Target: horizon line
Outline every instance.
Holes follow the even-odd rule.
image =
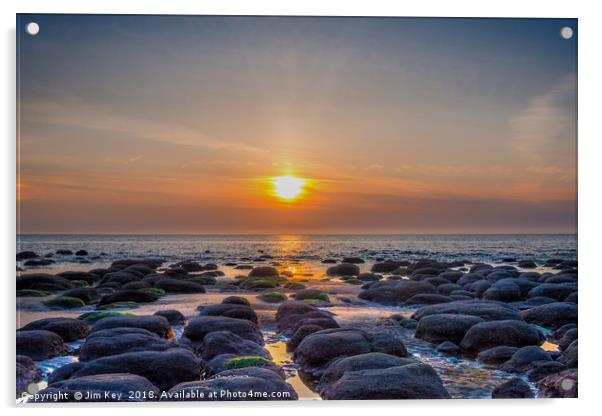
[[[521,233],[489,233],[486,232],[482,233],[19,233],[16,234],[17,237],[22,236],[284,236],[288,235],[295,236],[487,236],[505,236],[528,235],[578,235],[578,232],[543,232]]]

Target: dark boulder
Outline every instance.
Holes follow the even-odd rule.
[[[64,342],[70,342],[87,337],[90,332],[90,328],[88,324],[82,320],[70,318],[62,318],[46,318],[31,322],[19,329],[19,331],[40,330],[44,330],[53,332],[61,337]]]
[[[370,270],[374,273],[390,273],[397,269],[400,265],[400,263],[395,261],[388,260],[384,262],[380,262],[374,263]]]
[[[549,375],[538,381],[536,385],[540,393],[540,397],[547,398],[578,398],[578,369],[570,369],[561,372]]]
[[[200,316],[191,319],[185,329],[183,336],[193,341],[197,341],[202,342],[206,335],[212,332],[219,331],[229,331],[244,339],[249,340],[258,344],[263,345],[263,336],[257,325],[251,321],[220,316]]]
[[[523,320],[518,312],[510,306],[498,302],[473,300],[471,301],[456,301],[448,303],[425,306],[417,310],[412,317],[419,320],[423,317],[428,315],[448,313],[451,314],[461,314],[477,316],[485,320]]]
[[[469,329],[459,345],[466,350],[481,351],[493,347],[502,345],[520,347],[531,345],[539,345],[544,339],[543,335],[532,326],[522,321],[514,320],[503,320],[478,323]]]
[[[174,335],[166,318],[159,316],[151,315],[149,316],[135,316],[109,317],[98,320],[92,327],[92,333],[108,329],[119,328],[138,328],[145,329],[157,335],[162,338],[168,338]]]
[[[16,332],[16,354],[27,356],[33,360],[38,361],[60,356],[65,354],[67,350],[62,338],[54,332],[43,330],[22,330]]]
[[[222,301],[223,304],[235,304],[239,305],[250,306],[250,303],[246,298],[238,296],[231,296],[224,298]]]
[[[532,382],[536,382],[548,376],[549,375],[559,373],[566,370],[567,366],[557,361],[536,361],[531,364],[530,369],[527,373],[528,380]]]
[[[436,315],[428,315],[419,320],[415,335],[417,337],[433,343],[439,343],[445,341],[450,341],[459,344],[462,340],[469,329],[476,324],[483,322],[483,319],[472,315],[452,314],[438,314]]]
[[[230,354],[238,356],[260,356],[266,358],[271,358],[269,354],[263,347],[256,343],[243,338],[229,331],[215,331],[209,333],[204,337],[201,345],[197,350],[200,354],[203,360],[209,361],[218,355],[223,354]]]
[[[120,327],[116,328],[103,330],[92,333],[80,347],[79,360],[83,362],[87,361],[91,361],[98,358],[130,352],[143,351],[163,351],[168,349],[174,347],[174,344],[167,341],[156,334],[147,330],[139,328],[127,328]]]
[[[196,380],[200,377],[201,367],[200,362],[191,351],[180,348],[172,348],[165,351],[146,351],[125,353],[101,358],[87,362],[73,373],[69,379],[77,378],[90,375],[121,373],[128,373],[138,375],[146,378],[161,390],[167,390],[179,383]]]
[[[224,371],[207,380],[182,383],[175,386],[165,394],[165,400],[172,401],[184,401],[188,400],[199,401],[240,401],[273,400],[297,400],[298,396],[294,389],[275,372],[265,368],[243,368]],[[278,392],[278,396],[274,396],[274,392]]]
[[[155,287],[163,290],[170,293],[206,293],[205,287],[200,284],[195,282],[183,280],[173,279],[162,279],[155,283]]]
[[[394,335],[386,332],[380,332],[376,334],[369,334],[361,330],[336,328],[319,331],[305,337],[298,346],[294,353],[294,360],[305,370],[315,375],[319,376],[334,359],[372,352],[380,352],[397,356],[404,357],[408,354],[402,341]]]
[[[103,374],[79,377],[54,383],[47,388],[41,391],[40,394],[63,393],[64,401],[87,402],[131,402],[157,400],[160,394],[160,390],[146,378],[134,374],[115,373],[111,374]],[[74,399],[75,392],[84,392],[86,393],[81,399]],[[138,392],[142,394],[131,394]]]
[[[426,294],[418,294],[411,297],[405,301],[405,305],[426,305],[444,303],[454,301],[451,297],[438,294],[434,293],[428,293]]]
[[[544,283],[535,287],[528,292],[528,297],[539,297],[541,296],[555,299],[562,302],[565,298],[569,295],[577,290],[577,285],[570,283],[560,283],[556,284],[552,283]]]
[[[534,307],[520,312],[521,316],[528,322],[547,328],[556,329],[566,324],[577,324],[578,318],[578,308],[576,304],[570,303],[556,302]]]
[[[359,267],[357,265],[349,263],[342,263],[335,266],[329,267],[325,273],[329,276],[355,276],[359,275],[360,271]]]
[[[325,399],[334,400],[366,400],[389,399],[445,399],[450,397],[437,373],[428,365],[419,363],[380,369],[373,369],[345,372],[341,378],[327,387],[322,394]]]
[[[478,361],[484,364],[497,366],[501,365],[511,359],[512,356],[517,352],[519,348],[502,345],[494,347],[481,351],[477,356]]]
[[[520,348],[519,350],[514,353],[510,359],[502,365],[501,370],[508,372],[524,372],[528,370],[533,362],[540,361],[551,361],[552,359],[549,353],[543,350],[538,346],[533,345]]]
[[[248,277],[275,277],[279,276],[278,270],[276,268],[268,266],[259,266],[261,267],[256,267],[252,269],[249,273]]]
[[[496,386],[492,392],[492,399],[505,399],[528,398],[533,398],[534,395],[529,386],[526,382],[519,378],[513,378],[497,386]]]
[[[178,325],[183,325],[186,323],[186,319],[184,315],[180,312],[176,310],[170,309],[166,309],[164,310],[160,310],[154,313],[154,315],[163,317],[163,318],[167,319],[168,323],[173,326]]]
[[[121,290],[119,291],[102,297],[98,304],[99,306],[106,305],[114,303],[123,302],[148,303],[157,301],[161,297],[157,294],[145,291],[139,290]]]
[[[22,251],[16,254],[16,260],[19,261],[30,259],[34,258],[39,257],[35,252],[31,251]]]
[[[63,291],[74,288],[75,286],[72,282],[65,278],[43,273],[34,273],[30,274],[24,274],[17,277],[16,282],[16,290],[22,290],[27,289],[40,290],[48,292],[52,292]]]
[[[244,319],[255,323],[259,322],[257,316],[253,309],[248,306],[235,304],[225,304],[221,304],[211,305],[202,307],[199,311],[199,316],[221,316],[239,319]]]
[[[358,298],[386,305],[401,305],[413,296],[420,294],[436,294],[437,290],[434,286],[428,283],[419,281],[413,281],[402,280],[398,281],[393,281],[377,282],[373,284],[367,289],[358,294]]]
[[[89,287],[82,287],[68,290],[63,293],[62,292],[62,296],[66,296],[80,299],[86,304],[90,304],[96,302],[100,299],[100,294],[96,289]]]
[[[26,392],[29,385],[33,383],[39,383],[42,379],[42,371],[38,368],[36,364],[30,357],[22,355],[16,355],[16,398],[20,397],[22,393]]]

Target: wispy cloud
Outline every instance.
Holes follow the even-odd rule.
[[[545,94],[535,97],[531,100],[527,108],[511,120],[511,126],[513,133],[513,145],[518,155],[533,164],[532,168],[541,173],[551,173],[555,174],[561,169],[574,169],[573,163],[575,158],[576,138],[576,95],[577,81],[575,75],[571,74],[563,79],[560,83]]]
[[[268,150],[244,143],[230,140],[223,140],[209,136],[193,128],[169,122],[137,118],[122,114],[116,114],[101,108],[91,105],[76,98],[68,97],[59,97],[55,100],[39,100],[20,103],[21,113],[25,115],[29,121],[81,128],[100,131],[122,133],[141,139],[151,140],[176,145],[203,147],[219,150],[233,150],[243,152],[263,153]]]

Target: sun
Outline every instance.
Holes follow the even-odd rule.
[[[293,200],[299,196],[303,193],[303,186],[306,185],[306,180],[298,178],[291,176],[280,176],[272,178],[272,183],[274,187],[274,193],[280,198],[286,200]]]

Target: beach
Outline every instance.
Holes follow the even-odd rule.
[[[18,235],[17,274],[17,398],[21,401],[74,401],[76,391],[101,392],[78,399],[93,401],[213,400],[272,400],[557,397],[577,396],[577,235],[292,236],[84,236]]]

